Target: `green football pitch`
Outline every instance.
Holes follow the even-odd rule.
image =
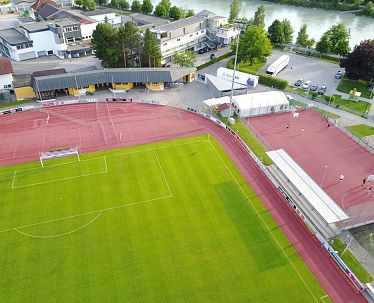
[[[189,138],[81,155],[81,161],[73,157],[45,161],[44,169],[38,162],[0,168],[0,260],[1,264],[0,287],[0,302],[278,302],[329,302],[326,294],[229,158],[215,139],[207,136]]]

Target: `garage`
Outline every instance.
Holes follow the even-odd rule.
[[[35,58],[36,56],[35,57],[35,53],[33,50],[32,52],[28,52],[20,54],[19,55],[20,61],[31,59]]]
[[[37,54],[38,57],[45,56],[47,55],[47,51],[45,50],[41,51],[38,51]]]

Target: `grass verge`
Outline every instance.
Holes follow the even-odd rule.
[[[218,115],[221,121],[223,122],[235,131],[247,145],[252,151],[259,159],[262,159],[263,164],[267,166],[272,164],[273,163],[269,156],[266,153],[266,151],[263,145],[256,139],[239,119],[235,118],[236,124],[232,125],[228,123],[228,119],[219,115]]]
[[[357,124],[359,125],[355,125],[347,127],[348,130],[355,135],[360,138],[368,136],[374,135],[374,127],[368,125],[362,124]]]
[[[14,106],[16,106],[29,103],[31,102],[27,100],[18,100],[20,101],[15,101],[11,102],[3,103],[0,104],[0,108],[6,108]]]
[[[365,283],[369,283],[373,280],[371,276],[356,258],[348,249],[341,258],[343,259],[343,260],[346,264],[353,272],[361,282]],[[334,250],[338,251],[339,256],[342,256],[341,255],[344,250],[346,246],[345,245],[340,239],[336,238],[332,244],[330,245],[332,246]]]
[[[355,88],[356,88],[358,92],[361,92],[361,97],[366,98],[370,98],[371,93],[369,89],[370,85],[368,81],[362,80],[352,80],[345,77],[343,77],[340,82],[337,88],[338,91],[348,94],[351,93],[349,92]]]

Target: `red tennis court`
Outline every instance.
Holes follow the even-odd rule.
[[[268,149],[284,149],[334,200],[339,205],[356,220],[374,220],[374,209],[370,206],[374,200],[368,186],[362,186],[363,179],[374,172],[374,156],[363,147],[354,141],[333,125],[328,126],[328,122],[316,112],[312,110],[300,111],[298,118],[293,118],[291,113],[284,113],[275,115],[250,118],[245,121],[257,136],[264,142]],[[344,175],[344,179],[340,182],[340,175]]]

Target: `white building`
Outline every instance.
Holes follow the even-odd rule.
[[[268,91],[270,92],[265,92],[233,96],[232,102],[235,109],[235,113],[240,117],[248,117],[253,116],[264,115],[273,113],[289,111],[289,102],[286,96],[283,92],[275,91]]]
[[[229,25],[226,17],[218,16],[211,12],[206,10],[204,10],[194,16],[180,20],[175,21],[168,24],[156,27],[150,30],[156,34],[159,43],[162,56],[162,62],[164,63],[173,61],[173,55],[178,52],[187,51],[185,50],[198,51],[205,48],[214,49],[219,45],[231,43],[232,39],[236,38],[240,34],[238,30],[234,29],[234,25]]]
[[[0,58],[0,91],[3,90],[8,90],[12,88],[13,86],[13,75],[12,77],[13,70],[12,65],[10,59],[6,58]]]

